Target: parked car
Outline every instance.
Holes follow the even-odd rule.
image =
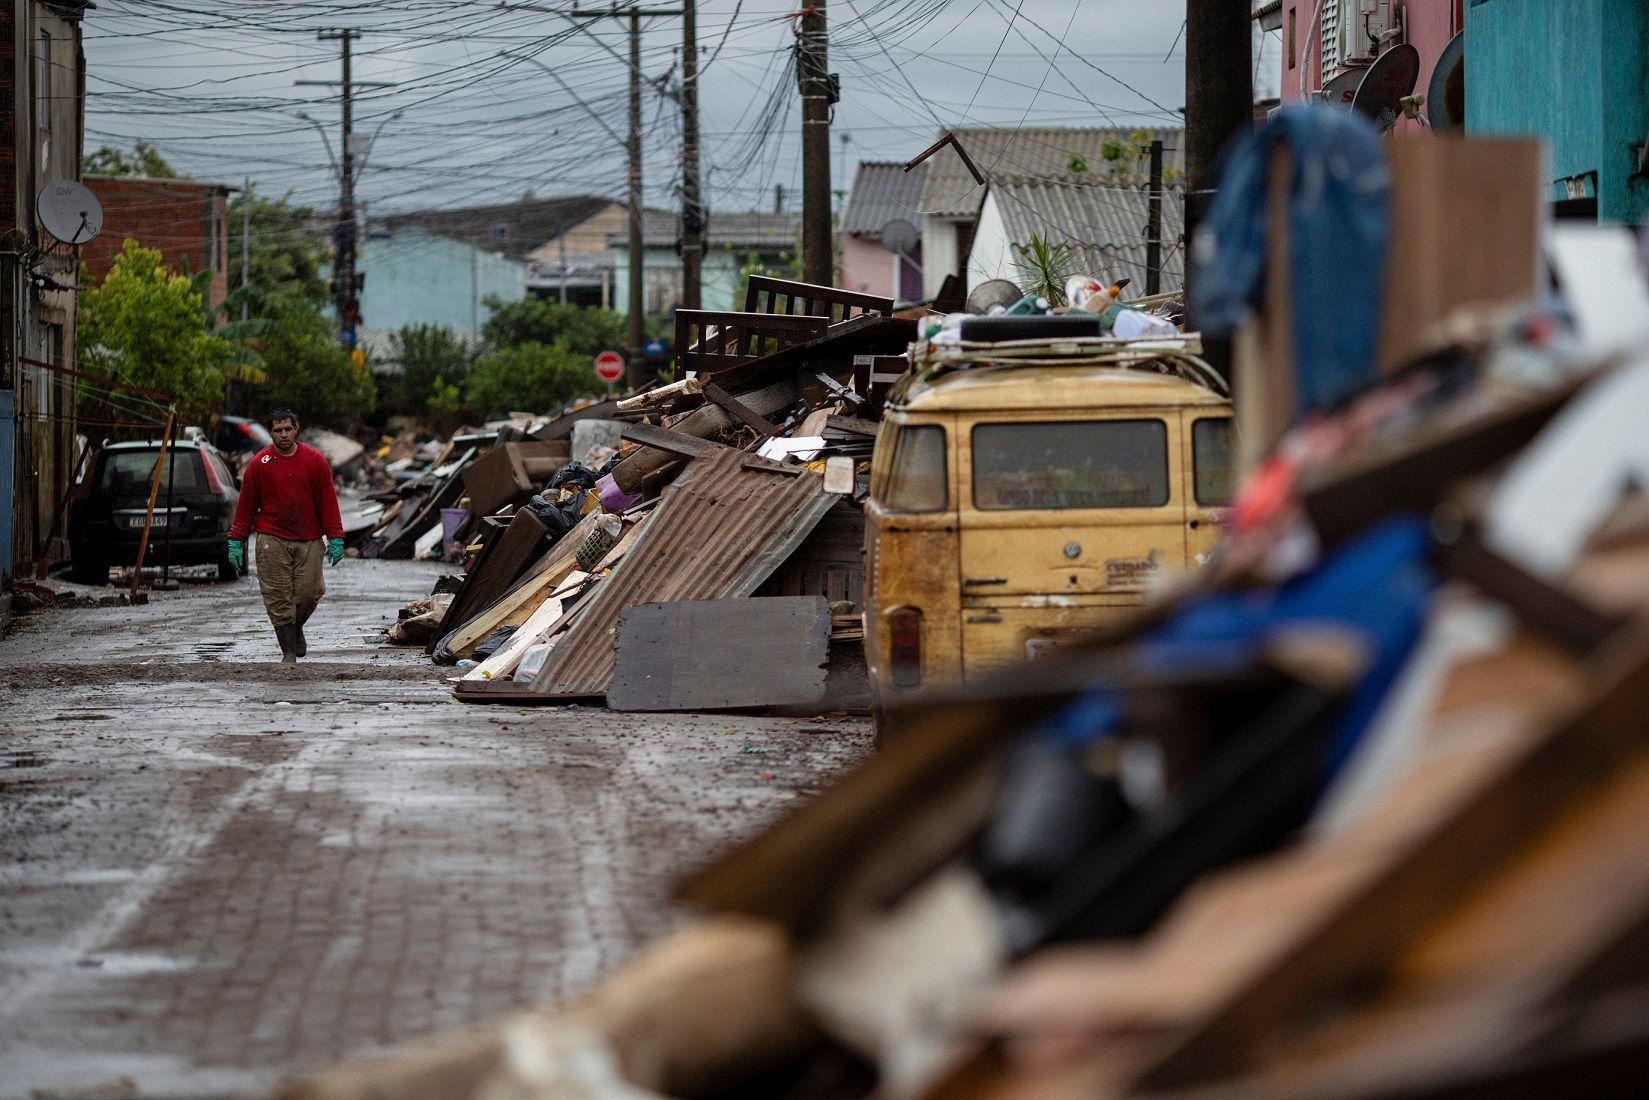
[[[1232,427],[1230,400],[1189,377],[1073,359],[1070,365],[968,364],[943,374],[909,374],[890,395],[875,448],[866,519],[866,652],[872,683],[882,706],[923,687],[958,683],[1037,656],[1117,621],[1144,600],[1146,585],[1158,575],[1205,562],[1221,537],[1220,522],[1231,489]]]
[[[227,455],[245,456],[256,453],[273,442],[272,437],[266,427],[259,422],[247,418],[232,416],[219,416],[217,422],[213,442],[217,449]]]
[[[238,482],[221,453],[207,442],[185,439],[174,442],[161,475],[146,561],[157,565],[169,555],[171,565],[215,564],[219,580],[233,581],[239,574],[227,555],[228,530],[238,501]],[[134,563],[142,531],[153,477],[162,447],[159,441],[113,443],[104,448],[76,493],[69,519],[72,578],[83,583],[106,584],[111,566]]]

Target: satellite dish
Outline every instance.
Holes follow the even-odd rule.
[[[1015,283],[1005,279],[993,279],[981,283],[970,292],[966,300],[964,311],[971,314],[986,315],[995,307],[999,306],[1004,309],[1017,303],[1025,295]]]
[[[1419,75],[1420,61],[1418,50],[1412,44],[1402,43],[1385,52],[1370,66],[1359,85],[1352,101],[1352,108],[1374,121],[1381,130],[1391,130],[1403,113],[1400,101],[1412,94]]]
[[[1465,72],[1464,61],[1465,35],[1463,31],[1453,37],[1440,56],[1428,87],[1427,102],[1428,120],[1434,130],[1443,131],[1463,130],[1465,123]]]
[[[36,209],[39,222],[56,240],[68,245],[82,245],[94,239],[101,232],[103,216],[100,204],[92,192],[81,183],[71,180],[60,179],[48,182],[41,190],[37,198]]]
[[[1329,81],[1319,92],[1324,103],[1350,110],[1355,93],[1367,70],[1361,67],[1348,69]]]
[[[883,225],[880,235],[882,244],[888,251],[901,255],[907,254],[914,250],[919,240],[918,231],[912,223],[904,219],[896,218],[890,220]]]

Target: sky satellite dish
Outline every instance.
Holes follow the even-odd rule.
[[[1420,61],[1418,50],[1412,44],[1402,43],[1382,54],[1367,70],[1352,100],[1352,109],[1373,120],[1382,131],[1392,129],[1403,113],[1400,101],[1412,94],[1419,75]]]
[[[1463,31],[1454,36],[1440,55],[1428,87],[1426,104],[1429,124],[1437,131],[1461,131],[1465,124],[1465,75],[1464,60],[1465,36]]]
[[[71,180],[60,179],[48,182],[41,190],[37,198],[36,209],[39,222],[53,238],[67,245],[83,245],[95,238],[101,232],[103,216],[100,204],[92,192],[81,183]]]
[[[901,255],[908,254],[916,248],[919,238],[917,229],[911,222],[896,217],[885,223],[880,232],[882,246],[889,251]]]
[[[966,313],[983,315],[989,314],[992,308],[999,306],[1004,309],[1018,302],[1025,295],[1015,283],[1005,279],[993,279],[981,283],[972,290],[967,297],[964,309]]]

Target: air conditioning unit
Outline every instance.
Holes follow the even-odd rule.
[[[1401,38],[1402,22],[1399,0],[1324,0],[1319,26],[1322,66],[1322,80],[1324,84],[1350,68],[1370,64],[1388,44]]]

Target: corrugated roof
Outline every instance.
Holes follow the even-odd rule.
[[[529,253],[616,204],[613,200],[599,196],[582,195],[526,199],[508,203],[453,209],[415,211],[384,216],[380,223],[391,231],[414,225],[436,234],[462,240],[489,251],[499,251],[514,259],[525,259]]]
[[[1134,293],[1143,293],[1145,284],[1147,230],[1149,215],[1146,188],[1097,183],[1083,176],[1067,176],[1053,179],[994,178],[990,192],[1000,211],[1009,240],[1018,254],[1036,234],[1052,245],[1068,245],[1078,253],[1079,270],[1108,279],[1131,278]],[[1183,195],[1171,190],[1163,197],[1162,262],[1162,286],[1168,290],[1184,286],[1184,248],[1179,244],[1183,228]]]
[[[747,468],[751,455],[733,448],[721,448],[708,457],[694,459],[666,490],[621,564],[601,585],[578,620],[556,644],[533,686],[534,691],[562,695],[604,695],[613,674],[613,642],[620,612],[643,603],[748,596],[785,561],[838,498],[824,493],[820,474],[796,474]]]
[[[778,248],[795,246],[799,240],[801,221],[800,213],[734,212],[711,211],[706,218],[706,244],[711,247],[759,247]],[[647,209],[643,215],[643,241],[647,247],[672,247],[680,241],[680,213]],[[627,232],[608,233],[607,243],[610,248],[624,248],[627,242]]]
[[[906,173],[902,163],[866,161],[859,164],[846,209],[842,218],[842,231],[851,234],[879,237],[884,226],[894,218],[904,219],[920,231],[921,224],[921,196],[927,173],[927,161]]]
[[[966,128],[953,131],[961,144],[988,182],[997,177],[1054,177],[1070,173],[1073,154],[1087,164],[1091,172],[1098,173],[1105,169],[1104,147],[1110,142],[1128,140],[1137,130],[1117,128],[1030,128],[1015,130],[995,128]],[[977,214],[986,191],[974,179],[953,147],[946,146],[930,157],[920,201],[921,210],[940,217],[970,218]],[[1182,170],[1182,128],[1138,128],[1148,135],[1146,141],[1161,139],[1165,147],[1164,166]]]

